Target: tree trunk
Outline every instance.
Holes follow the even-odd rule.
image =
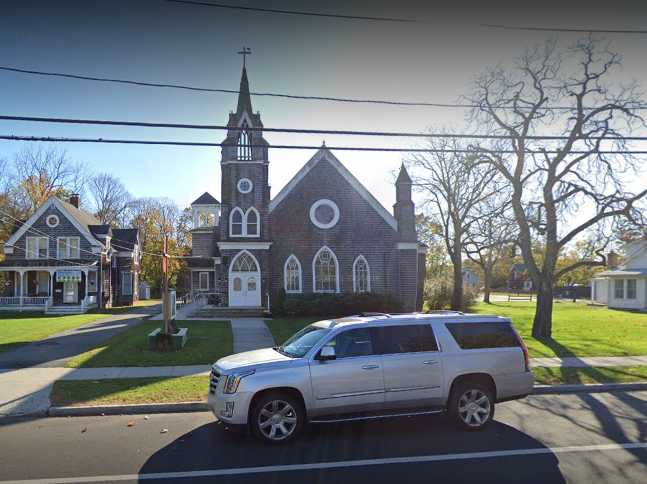
[[[553,301],[552,280],[542,280],[537,289],[537,297],[536,310],[533,322],[532,332],[532,336],[536,338],[550,338],[552,334],[552,319]]]
[[[486,269],[484,269],[484,297],[483,299],[484,303],[490,304],[491,280],[491,271]]]
[[[461,311],[463,308],[463,289],[462,266],[462,261],[460,257],[460,252],[458,252],[458,256],[456,261],[453,261],[453,277],[454,281],[453,288],[451,304],[451,310]]]

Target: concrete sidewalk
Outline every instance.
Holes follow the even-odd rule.
[[[599,357],[569,357],[531,358],[531,366],[536,367],[567,367],[574,368],[597,367],[632,366],[647,366],[647,356],[610,356],[608,357],[603,356]]]

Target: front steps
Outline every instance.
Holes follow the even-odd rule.
[[[266,317],[266,312],[264,308],[260,307],[224,307],[204,306],[191,314],[191,318],[207,318],[211,319],[220,318],[228,319],[233,318],[243,318]]]
[[[90,308],[85,308],[79,305],[72,305],[68,306],[56,306],[48,307],[45,312],[46,314],[57,315],[62,315],[81,314],[85,313]]]

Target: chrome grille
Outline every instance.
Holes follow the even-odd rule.
[[[216,389],[220,378],[220,373],[218,372],[214,369],[212,369],[210,377],[210,381],[209,390],[211,394],[215,394],[216,393]]]

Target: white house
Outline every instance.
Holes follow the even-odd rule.
[[[479,285],[479,276],[475,271],[470,268],[464,268],[462,272],[463,284],[467,286],[476,287]]]
[[[591,281],[592,293],[591,297],[593,302],[606,305],[611,308],[647,310],[647,240],[638,240],[626,244],[622,249],[624,254],[624,264],[619,266],[613,263],[613,258],[609,257],[609,268],[603,272],[599,273]]]

